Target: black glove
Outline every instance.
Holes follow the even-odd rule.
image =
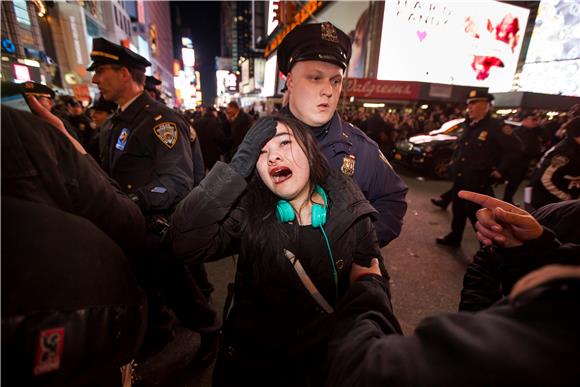
[[[170,226],[169,221],[162,215],[156,214],[151,216],[147,220],[147,230],[162,237],[163,237],[166,232]]]
[[[269,140],[273,138],[276,133],[277,122],[273,119],[268,117],[259,119],[249,130],[239,146],[230,163],[231,168],[244,177],[248,177],[252,172],[259,157],[261,149]]]

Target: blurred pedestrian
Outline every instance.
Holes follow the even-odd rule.
[[[514,196],[519,186],[526,176],[532,162],[537,161],[541,155],[541,149],[540,140],[536,131],[539,124],[539,120],[537,116],[534,112],[527,112],[523,114],[521,126],[515,128],[514,133],[518,138],[522,144],[523,150],[519,159],[515,159],[512,168],[507,173],[507,181],[503,196],[503,200],[514,205]]]
[[[221,123],[215,114],[215,109],[212,107],[206,107],[205,111],[202,117],[194,121],[193,125],[199,137],[199,140],[205,164],[207,170],[211,170],[214,164],[221,159],[222,155],[226,152],[229,142],[222,130]]]
[[[486,91],[472,90],[469,94],[467,101],[468,118],[464,123],[464,130],[459,140],[458,145],[453,154],[450,169],[450,174],[453,180],[452,194],[453,198],[452,205],[453,216],[450,233],[443,237],[436,238],[436,243],[447,246],[460,247],[467,218],[475,226],[477,205],[457,198],[457,193],[461,190],[468,190],[493,196],[492,183],[499,181],[503,181],[513,164],[513,160],[518,159],[521,153],[521,143],[513,133],[513,129],[502,121],[491,117],[490,109],[493,96]]]
[[[241,143],[247,132],[252,125],[253,121],[251,117],[241,109],[236,101],[232,101],[228,103],[226,110],[226,114],[229,122],[230,122],[231,139],[231,154],[233,155],[236,151],[238,147]]]
[[[345,33],[329,22],[297,25],[284,39],[279,46],[277,56],[278,69],[287,77],[286,84],[289,95],[289,103],[280,112],[294,117],[310,127],[322,152],[329,162],[331,168],[355,179],[365,196],[379,213],[375,226],[380,245],[384,246],[399,235],[407,205],[405,201],[407,187],[395,172],[374,141],[370,139],[359,129],[343,121],[336,111],[342,88],[344,78],[351,54],[351,41]]]
[[[68,114],[67,119],[68,121],[76,131],[79,140],[84,147],[88,147],[89,144],[95,132],[94,125],[89,117],[85,113],[84,108],[80,101],[74,98],[65,98],[64,104]]]
[[[163,104],[165,104],[165,103],[161,97],[161,93],[159,89],[157,88],[163,83],[160,80],[152,76],[146,76],[145,82],[145,86],[144,87],[146,92],[155,100]]]
[[[104,155],[105,149],[107,145],[107,136],[108,134],[106,130],[101,130],[107,119],[117,111],[118,107],[116,103],[107,101],[101,97],[91,106],[91,115],[95,128],[95,134],[86,148],[88,153],[100,162],[102,155]]]

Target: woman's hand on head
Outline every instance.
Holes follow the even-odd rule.
[[[273,118],[265,117],[257,120],[247,133],[242,142],[239,146],[230,163],[230,167],[243,176],[246,177],[250,176],[259,157],[262,148],[268,141],[274,137],[276,133],[277,123]]]

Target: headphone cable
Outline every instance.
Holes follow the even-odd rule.
[[[336,266],[330,246],[329,241],[322,225],[320,225],[320,228],[324,237],[329,253],[331,264],[332,270],[332,274],[335,287],[335,303],[339,302],[338,301],[338,278]]]

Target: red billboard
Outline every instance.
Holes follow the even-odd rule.
[[[418,82],[396,81],[389,81],[366,78],[347,78],[343,89],[347,95],[361,98],[378,99],[405,100],[414,100],[418,99],[420,90],[420,85]]]

